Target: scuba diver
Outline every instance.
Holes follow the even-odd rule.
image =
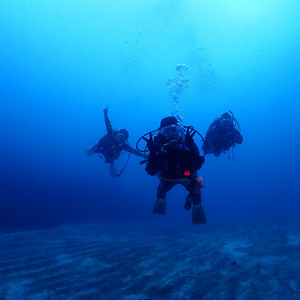
[[[110,173],[111,177],[119,177],[124,170],[129,160],[130,153],[143,157],[144,155],[139,152],[133,148],[129,146],[128,142],[129,132],[125,129],[118,130],[113,128],[110,121],[108,117],[108,106],[103,111],[104,115],[107,134],[101,138],[97,144],[89,148],[86,153],[90,156],[95,153],[101,153],[105,158],[105,162],[110,164]],[[114,163],[124,151],[129,152],[128,158],[126,163],[122,170],[117,173],[116,168]]]
[[[222,152],[224,153],[232,147],[235,147],[235,144],[242,144],[243,138],[240,132],[240,126],[238,122],[231,111],[230,111],[223,114],[218,118],[215,119],[209,127],[206,133],[205,141],[206,143],[206,153],[210,154],[213,153],[216,157],[220,156]]]
[[[201,156],[198,148],[194,141],[193,136],[197,133],[201,136],[192,126],[182,126],[175,116],[162,118],[159,129],[150,132],[141,137],[137,143],[137,150],[141,152],[150,151],[147,161],[147,165],[145,169],[148,174],[152,176],[156,175],[160,181],[157,190],[157,199],[153,208],[153,213],[162,214],[166,214],[166,193],[172,189],[176,184],[181,184],[186,188],[189,193],[184,206],[185,210],[190,210],[192,206],[192,224],[206,223],[206,219],[204,211],[201,205],[201,188],[203,187],[202,178],[197,176],[197,170],[199,170],[204,162],[204,156]],[[139,149],[138,145],[141,139],[144,139],[147,143],[145,151]],[[149,138],[145,137],[149,134]]]

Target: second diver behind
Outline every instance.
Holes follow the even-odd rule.
[[[130,146],[129,146],[128,142],[129,132],[125,129],[117,130],[113,128],[110,121],[108,117],[108,108],[103,109],[107,134],[101,138],[97,144],[89,148],[86,152],[88,155],[92,155],[94,153],[101,153],[105,158],[105,162],[110,164],[110,173],[111,177],[118,177],[124,169],[125,167],[118,173],[117,173],[115,165],[115,160],[117,160],[122,152],[125,151],[143,157],[143,154],[142,154]]]
[[[224,113],[219,117],[214,120],[209,127],[206,133],[205,142],[206,140],[206,154],[213,154],[217,157],[224,153],[232,147],[235,147],[235,144],[242,144],[243,138],[240,132],[240,127],[238,122],[231,111]]]

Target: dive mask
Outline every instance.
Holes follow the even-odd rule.
[[[175,139],[179,138],[180,133],[179,131],[179,127],[176,125],[168,125],[170,126],[166,126],[160,129],[162,135],[166,137],[168,140]]]

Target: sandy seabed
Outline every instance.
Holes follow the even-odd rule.
[[[177,227],[139,224],[94,224],[92,225],[67,226],[45,231],[35,231],[5,234],[0,234],[0,299],[122,299],[126,300],[149,299],[236,299],[262,300],[271,299],[300,299],[300,224],[269,225],[242,227],[212,228],[206,225]]]

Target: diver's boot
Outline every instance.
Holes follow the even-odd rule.
[[[197,204],[193,204],[192,213],[192,222],[193,224],[197,224],[206,223],[206,219],[204,211],[201,205],[201,203]]]
[[[166,203],[165,198],[157,198],[157,199],[154,205],[153,209],[153,213],[156,214],[164,214],[165,216],[166,210]]]

